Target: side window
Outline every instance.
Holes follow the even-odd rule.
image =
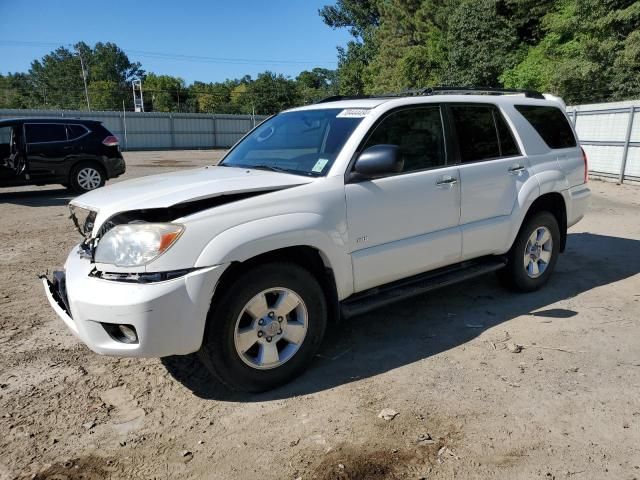
[[[576,146],[576,140],[567,119],[565,115],[559,108],[548,106],[522,105],[516,105],[515,107],[525,118],[529,122],[542,138],[549,148],[556,149],[574,147]]]
[[[493,108],[488,106],[476,105],[452,105],[451,110],[457,135],[460,153],[462,162],[470,162],[500,157],[500,146],[493,114]]]
[[[444,133],[440,106],[430,106],[407,109],[392,113],[381,122],[375,129],[364,145],[363,150],[372,146],[382,144],[390,144],[399,146],[404,163],[403,172],[408,172],[441,166],[445,165],[446,161]]]
[[[62,141],[67,141],[66,129],[64,124],[25,124],[26,138],[27,143],[49,142]]]
[[[87,131],[87,130],[84,126],[77,124],[68,124],[70,125],[66,125],[67,132],[67,136],[68,140],[73,140],[78,138],[84,135]]]

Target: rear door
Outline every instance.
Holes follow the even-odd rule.
[[[461,251],[461,238],[458,224],[460,213],[460,188],[458,167],[447,164],[447,144],[441,105],[431,105],[406,108],[387,114],[372,130],[359,151],[378,144],[399,145],[405,168],[401,173],[345,185],[350,250],[352,254],[355,290],[360,291],[459,261]]]
[[[39,122],[37,123],[25,123],[24,128],[25,132],[27,156],[29,167],[29,172],[33,181],[37,182],[38,179],[50,181],[56,177],[66,175],[65,160],[68,155],[72,153],[73,146],[67,139],[66,126],[61,123],[49,123]]]
[[[521,186],[530,177],[528,160],[521,153],[509,126],[500,110],[494,104],[448,104],[452,127],[456,132],[461,182],[461,216],[460,220],[463,247],[462,258],[467,259],[500,252],[504,244],[504,239],[509,231],[511,215]]]

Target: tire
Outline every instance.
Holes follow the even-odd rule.
[[[506,287],[516,291],[525,292],[530,292],[538,290],[547,283],[555,267],[559,253],[561,237],[558,223],[554,215],[548,212],[540,212],[535,214],[525,222],[521,228],[511,249],[507,255],[507,266],[498,273],[500,280]]]
[[[69,185],[72,191],[79,194],[85,193],[103,186],[106,180],[106,176],[104,170],[98,164],[92,163],[82,163],[72,168],[69,178]]]
[[[203,362],[210,372],[230,389],[248,392],[259,392],[269,390],[288,382],[303,372],[311,362],[323,339],[327,321],[327,305],[323,289],[311,273],[298,265],[289,263],[269,263],[253,267],[223,289],[220,296],[214,299],[208,317],[202,346],[199,353]],[[284,304],[278,309],[279,301]]]

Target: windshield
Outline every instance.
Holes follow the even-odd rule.
[[[326,175],[343,146],[366,112],[337,109],[320,109],[282,113],[267,120],[241,141],[224,159],[220,165],[224,166],[262,169],[278,171],[302,175],[317,176]]]

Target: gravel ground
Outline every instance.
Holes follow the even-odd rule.
[[[320,354],[308,372],[286,387],[263,395],[232,394],[210,379],[195,356],[160,359],[119,359],[96,356],[74,338],[49,307],[36,274],[60,265],[78,237],[67,217],[68,192],[56,186],[0,190],[0,478],[111,478],[376,479],[391,478],[632,479],[640,476],[640,187],[592,181],[592,205],[585,219],[569,231],[568,247],[546,289],[523,296],[501,289],[491,274],[332,326]],[[128,170],[123,179],[216,162],[221,151],[127,153]],[[377,418],[384,408],[399,413],[391,420]]]

